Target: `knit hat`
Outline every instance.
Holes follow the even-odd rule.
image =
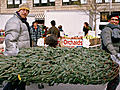
[[[19,7],[18,11],[22,9],[26,9],[29,10],[29,6],[28,3],[22,3],[24,4],[20,4]]]
[[[32,26],[34,23],[39,23],[37,21],[33,21],[35,22],[32,22]]]
[[[112,17],[117,17],[119,20],[119,14],[118,13],[114,13],[109,16],[108,17],[109,21]]]

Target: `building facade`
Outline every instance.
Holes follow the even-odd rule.
[[[39,23],[44,23],[45,17],[45,13],[46,9],[48,11],[52,10],[55,11],[63,11],[80,10],[91,10],[96,9],[97,12],[99,9],[100,15],[100,20],[98,21],[102,22],[106,22],[107,20],[107,16],[111,13],[115,12],[120,13],[119,11],[120,9],[120,0],[0,0],[0,16],[1,14],[0,18],[2,18],[2,16],[7,17],[3,15],[9,15],[9,16],[11,15],[12,16],[14,12],[18,10],[18,8],[19,4],[24,3],[28,3],[30,8],[30,11],[29,16],[32,22],[33,19],[34,21],[34,19],[39,21]],[[97,7],[90,8],[90,4],[91,6],[92,4]]]
[[[44,11],[47,10],[79,10],[88,9],[87,7],[86,9],[87,3],[88,5],[91,1],[95,1],[93,0],[0,0],[0,14],[11,14],[15,12],[18,8],[19,4],[24,3],[29,3],[30,9],[30,14],[34,14],[36,18],[43,18],[44,16]],[[101,12],[104,12],[104,10],[107,12],[111,11],[111,12],[115,11],[119,11],[120,9],[120,0],[111,0],[112,2],[113,3],[109,3],[109,0],[96,0],[96,3],[100,5],[96,5],[99,6],[99,10],[101,10]],[[79,2],[81,2],[81,5],[77,5],[76,2],[76,1]]]

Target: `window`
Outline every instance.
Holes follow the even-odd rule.
[[[82,1],[80,0],[63,0],[62,3],[62,5],[76,5],[76,2],[79,2],[80,4],[80,1],[82,4],[86,4],[87,2],[87,0],[82,0]]]
[[[55,6],[55,0],[33,0],[33,5],[34,7],[45,6]]]
[[[7,8],[18,8],[19,6],[19,4],[26,3],[26,0],[7,0]]]
[[[107,22],[108,20],[108,18],[109,12],[101,12],[100,15],[100,21],[103,22]]]
[[[81,4],[87,4],[87,0],[81,0]]]
[[[120,0],[115,0],[115,2],[120,2]]]
[[[102,0],[96,0],[96,3],[102,3]]]
[[[115,3],[120,2],[120,0],[96,0],[96,3],[109,3],[110,2]]]
[[[100,15],[100,22],[108,22],[108,20],[109,12],[101,12]],[[115,11],[110,13],[113,14],[114,13],[119,15],[120,17],[120,11]]]
[[[22,0],[22,3],[26,3],[26,0]]]
[[[105,4],[106,3],[110,2],[110,0],[105,0]],[[113,0],[111,0],[111,1],[112,1]]]

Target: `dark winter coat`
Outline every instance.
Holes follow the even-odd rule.
[[[101,39],[102,49],[107,51],[108,52],[113,55],[117,55],[115,54],[120,53],[120,30],[119,32],[120,28],[119,25],[110,24],[110,23],[102,30],[101,35]]]
[[[51,34],[51,31],[52,33],[53,34],[57,35],[58,39],[60,36],[60,32],[58,28],[54,26],[53,26],[48,30],[47,34]],[[52,28],[53,28],[53,32],[52,32]]]
[[[17,12],[15,12],[13,17],[8,20],[5,26],[5,35],[6,33],[5,40],[5,48],[4,55],[13,55],[13,56],[18,54],[19,50],[19,48],[25,48],[30,47],[31,43],[30,39],[31,41],[31,39],[29,31],[30,30],[28,22],[24,19],[20,17],[19,13]]]
[[[87,27],[83,27],[83,31],[85,32],[85,35],[87,35],[88,31],[93,29],[89,26]]]
[[[42,31],[39,25],[37,25],[36,33],[35,31],[35,27],[34,29],[33,24],[30,28],[31,37],[32,41],[37,41],[37,38],[38,40],[41,36],[42,38]]]

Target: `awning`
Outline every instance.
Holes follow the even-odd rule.
[[[35,14],[35,20],[44,20],[45,18],[45,14],[43,13],[38,13],[40,14]]]

